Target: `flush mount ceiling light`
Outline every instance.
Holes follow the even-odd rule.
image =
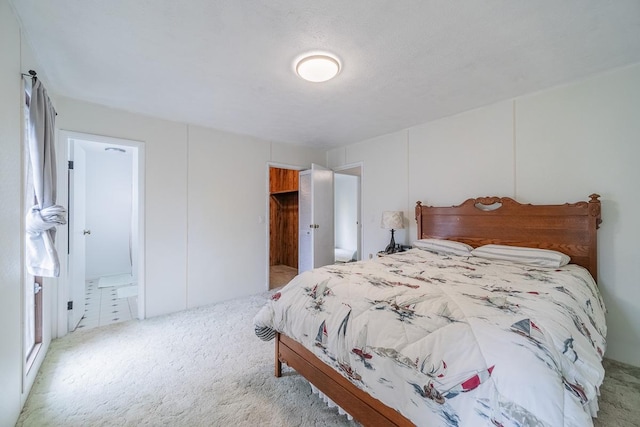
[[[335,77],[340,72],[340,64],[336,58],[323,54],[315,54],[304,57],[296,63],[296,73],[302,78],[311,82],[325,82]]]

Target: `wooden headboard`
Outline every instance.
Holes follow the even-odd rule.
[[[445,207],[424,206],[418,201],[415,209],[418,232],[418,238],[439,238],[460,241],[476,247],[486,244],[496,244],[531,247],[556,250],[571,256],[571,262],[582,266],[589,270],[592,276],[597,280],[597,239],[596,232],[601,222],[601,206],[598,194],[591,194],[589,202],[568,203],[560,205],[541,205],[521,204],[510,198],[504,197],[484,197],[467,200],[459,206]]]

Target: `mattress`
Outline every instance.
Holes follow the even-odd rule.
[[[278,331],[298,341],[351,382],[388,406],[394,408],[417,425],[439,426],[524,425],[555,426],[589,426],[597,410],[598,389],[604,377],[602,357],[606,347],[605,307],[594,280],[584,268],[571,264],[558,268],[544,268],[467,256],[440,255],[419,249],[412,250],[371,260],[323,267],[299,275],[272,297],[254,319],[257,336],[268,340]]]

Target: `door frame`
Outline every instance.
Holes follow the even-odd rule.
[[[332,168],[335,173],[339,174],[343,171],[356,168],[359,168],[360,171],[358,183],[357,208],[357,219],[358,223],[357,232],[357,241],[358,261],[365,259],[362,252],[363,244],[362,219],[362,195],[363,193],[362,188],[364,180],[363,178],[364,174],[364,161],[351,163]]]
[[[57,138],[57,154],[58,200],[68,201],[69,191],[68,167],[69,139],[75,139],[91,141],[99,143],[132,147],[137,149],[137,171],[138,189],[137,202],[138,206],[137,225],[137,237],[138,245],[137,252],[138,260],[137,265],[138,287],[138,319],[143,320],[146,316],[145,253],[145,143],[141,141],[131,140],[60,129]],[[67,250],[69,244],[68,240],[68,225],[65,230],[57,235],[60,237],[57,242],[59,258],[61,267],[58,282],[56,305],[57,309],[53,311],[57,318],[55,324],[58,338],[66,335],[69,331],[67,303],[71,294],[69,268],[70,259]]]

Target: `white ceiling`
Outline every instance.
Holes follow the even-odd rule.
[[[352,143],[499,101],[572,81],[613,68],[640,62],[640,0],[499,0],[469,1],[424,0],[135,0],[11,0],[51,91],[60,95],[181,122],[196,124],[277,141],[304,144],[324,148]],[[323,83],[307,83],[295,75],[292,64],[302,53],[320,50],[336,54],[344,66],[336,79]]]

